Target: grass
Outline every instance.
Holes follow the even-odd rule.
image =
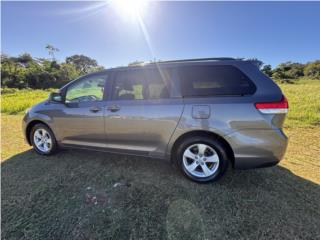
[[[13,114],[22,113],[28,108],[41,101],[47,99],[49,94],[52,91],[48,90],[28,90],[30,89],[20,90],[16,89],[7,93],[2,93],[1,96],[1,113]]]
[[[304,81],[296,85],[281,85],[290,102],[290,112],[285,131],[290,139],[286,155],[280,165],[270,168],[242,171],[229,169],[225,177],[213,184],[196,184],[186,179],[167,162],[151,159],[77,150],[63,151],[51,157],[42,157],[36,154],[24,143],[21,131],[21,115],[2,115],[2,139],[1,148],[2,164],[1,202],[2,212],[2,239],[9,239],[320,239],[320,165],[319,116],[306,113],[320,108],[320,101],[315,100],[320,93],[318,83]],[[316,104],[305,103],[306,99]]]
[[[243,171],[229,170],[226,176],[217,183],[202,185],[191,182],[186,179],[166,162],[150,159],[76,150],[70,151],[63,151],[51,157],[42,157],[33,152],[23,141],[20,128],[21,115],[4,115],[2,119],[2,154],[3,158],[2,169],[2,239],[160,239],[314,239],[320,236],[319,222],[320,216],[320,168],[319,164],[320,146],[318,139],[320,128],[288,128],[287,133],[291,139],[286,156],[279,166],[271,168]],[[120,182],[120,186],[113,187]]]
[[[279,85],[286,96],[289,102],[289,113],[286,122],[285,127],[295,127],[300,126],[304,127],[309,126],[320,126],[320,81],[314,80],[301,80],[294,84],[279,84]]]

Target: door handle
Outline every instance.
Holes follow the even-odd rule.
[[[99,107],[93,107],[89,109],[91,110],[90,111],[94,113],[101,111],[101,108]]]
[[[117,105],[110,105],[112,106],[108,106],[107,109],[107,110],[112,112],[116,112],[120,110],[120,107]]]

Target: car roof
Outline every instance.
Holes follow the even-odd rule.
[[[150,62],[129,66],[123,66],[106,69],[100,71],[89,73],[78,78],[70,82],[64,86],[59,90],[61,90],[65,88],[74,82],[84,77],[97,75],[109,73],[115,71],[121,71],[134,70],[158,67],[172,67],[187,66],[207,64],[224,65],[236,65],[245,63],[249,63],[251,64],[256,62],[256,60],[240,58],[222,57],[216,57],[214,58],[202,58],[186,59],[170,60],[166,61]]]
[[[187,65],[187,66],[196,65],[206,64],[227,65],[236,65],[240,63],[249,63],[251,64],[256,62],[256,60],[247,59],[241,58],[221,57],[218,57],[216,58],[204,58],[186,59],[172,60],[164,61],[152,62],[148,62],[130,66],[122,66],[111,68],[105,69],[100,71],[89,73],[78,78],[80,78],[86,76],[97,75],[102,74],[109,73],[112,71],[120,71],[133,70],[149,68],[158,67],[175,67]]]

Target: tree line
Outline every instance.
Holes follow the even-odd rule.
[[[58,62],[55,58],[55,53],[60,50],[48,44],[46,48],[49,54],[49,58],[35,58],[27,53],[22,54],[17,57],[12,57],[1,53],[1,83],[2,87],[17,88],[32,88],[36,89],[57,88],[82,75],[104,69],[104,67],[98,65],[96,60],[84,55],[73,55],[68,57],[62,62]],[[277,67],[273,68],[269,65],[257,59],[252,59],[258,66],[262,72],[276,80],[286,81],[290,81],[304,77],[312,79],[316,79],[320,80],[320,60],[309,62],[305,64],[292,62],[281,63]],[[135,61],[127,65],[131,66],[138,65],[144,62],[140,61]]]
[[[306,63],[306,64],[299,63],[293,62],[287,62],[279,64],[276,68],[272,69],[271,65],[262,65],[261,68],[262,72],[264,72],[267,76],[271,77],[276,80],[289,81],[298,79],[304,77],[311,79],[316,79],[320,80],[320,60],[316,60],[316,61]]]
[[[104,67],[98,65],[96,60],[84,55],[73,55],[65,58],[64,62],[58,62],[55,58],[55,53],[60,50],[51,45],[47,45],[46,48],[49,54],[49,58],[35,58],[27,53],[22,54],[17,57],[9,56],[5,54],[1,54],[1,87],[18,88],[32,88],[36,89],[57,88],[82,75],[104,69]]]

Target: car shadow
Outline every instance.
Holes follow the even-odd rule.
[[[296,175],[282,166],[251,170],[229,170],[223,178],[217,182],[209,184],[197,184],[187,179],[167,162],[161,160],[81,150],[64,150],[53,156],[39,156],[32,149],[11,157],[2,163],[1,201],[2,213],[2,235],[4,239],[54,238],[59,239],[117,238],[122,239],[134,238],[147,239],[153,238],[158,239],[228,239],[251,238],[268,239],[272,238],[293,239],[313,239],[320,235],[320,185]]]

